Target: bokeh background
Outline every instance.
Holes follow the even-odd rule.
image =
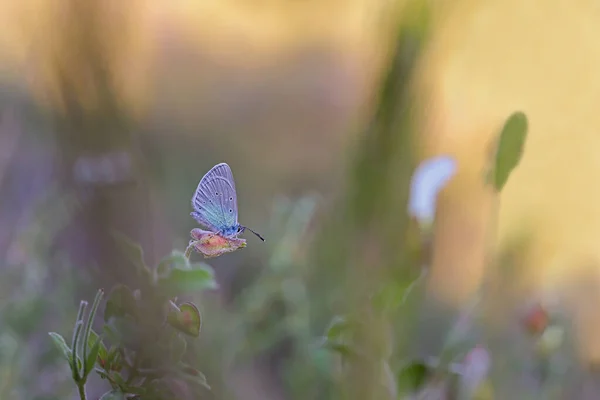
[[[458,175],[440,195],[430,273],[421,297],[404,314],[400,354],[436,355],[454,316],[475,294],[488,272],[488,254],[510,256],[512,268],[494,273],[479,337],[492,351],[495,399],[528,398],[537,392],[527,340],[518,325],[520,312],[534,301],[561,309],[571,342],[562,362],[558,398],[599,398],[595,366],[600,360],[600,273],[600,198],[597,147],[600,143],[600,42],[600,4],[585,0],[424,1],[142,0],[5,0],[0,3],[0,399],[64,399],[75,395],[69,372],[48,339],[48,330],[68,334],[80,299],[90,300],[96,288],[132,281],[110,239],[110,229],[122,230],[142,244],[147,262],[152,265],[174,248],[184,249],[195,223],[190,216],[190,198],[201,176],[216,163],[226,161],[236,177],[241,222],[267,237],[265,244],[249,235],[248,248],[210,261],[222,287],[197,299],[204,317],[203,333],[193,350],[213,389],[210,399],[337,399],[336,365],[330,354],[317,348],[318,339],[334,315],[362,307],[365,285],[384,280],[400,265],[409,175],[420,158],[449,153],[458,159]],[[524,158],[498,200],[482,184],[490,143],[507,116],[517,109],[528,114],[530,130]],[[105,388],[100,380],[91,382],[91,398],[97,398]],[[490,240],[490,225],[499,228]]]

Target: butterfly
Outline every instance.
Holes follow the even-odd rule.
[[[191,201],[194,211],[190,214],[196,221],[207,228],[213,233],[217,234],[225,238],[231,239],[235,238],[247,229],[253,233],[264,242],[265,240],[260,234],[238,223],[238,218],[237,197],[233,175],[229,165],[225,163],[221,163],[216,165],[206,173],[200,181]]]

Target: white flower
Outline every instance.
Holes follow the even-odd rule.
[[[443,155],[431,158],[422,162],[417,168],[414,173],[411,181],[410,196],[408,205],[410,214],[415,217],[420,223],[427,224],[431,223],[434,219],[438,192],[442,189],[455,174],[457,169],[457,165],[456,160],[452,157]]]
[[[491,358],[487,350],[481,346],[477,346],[468,352],[463,362],[462,369],[462,374],[460,382],[461,384],[462,392],[468,396],[472,396],[477,389],[486,379],[491,367]]]

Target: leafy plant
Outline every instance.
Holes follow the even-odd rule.
[[[142,250],[139,246],[120,234],[115,234],[122,248],[141,278],[140,288],[133,290],[121,283],[111,290],[105,303],[102,329],[97,332],[93,328],[95,317],[104,298],[104,290],[99,290],[87,314],[88,304],[85,300],[81,302],[69,343],[57,332],[50,332],[50,336],[56,346],[62,353],[70,368],[81,399],[87,399],[85,386],[91,373],[96,373],[110,384],[111,389],[102,396],[102,400],[132,399],[147,400],[157,400],[189,397],[197,389],[210,389],[205,377],[200,371],[185,362],[185,356],[188,338],[198,338],[201,327],[201,316],[197,307],[191,302],[177,303],[177,297],[183,295],[217,287],[212,268],[205,264],[192,264],[182,252],[174,251],[163,259],[155,269],[151,269],[145,264]]]

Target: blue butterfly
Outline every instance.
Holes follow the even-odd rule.
[[[197,222],[209,229],[213,232],[227,238],[231,238],[236,237],[247,229],[253,233],[263,241],[266,241],[260,234],[238,223],[238,214],[236,190],[232,172],[227,163],[221,163],[216,165],[204,175],[200,181],[192,199],[192,206],[195,211],[190,214]]]

